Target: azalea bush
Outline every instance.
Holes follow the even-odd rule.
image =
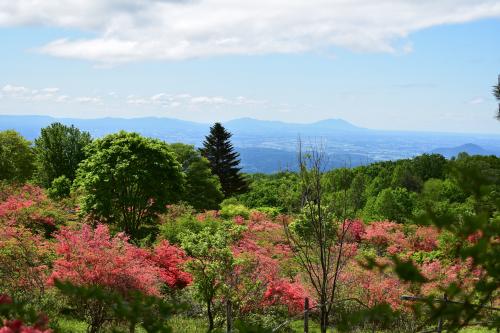
[[[107,225],[98,224],[95,229],[85,224],[78,231],[67,228],[61,229],[56,236],[57,241],[56,248],[57,258],[54,262],[54,267],[48,281],[52,285],[59,281],[68,282],[77,286],[87,287],[98,286],[113,293],[117,293],[126,297],[132,292],[136,291],[153,296],[160,296],[163,284],[171,288],[182,288],[191,282],[191,277],[182,270],[182,265],[186,258],[183,251],[165,242],[160,243],[155,249],[151,250],[140,248],[129,243],[127,236],[122,233],[112,236]],[[70,303],[74,305],[74,310],[88,322],[91,331],[96,331],[110,319],[110,309],[108,304],[98,299],[85,299],[73,298]]]
[[[27,184],[22,186],[12,186],[8,187],[4,186],[0,186],[0,224],[8,225],[23,226],[31,230],[36,233],[42,233],[48,236],[67,221],[72,218],[72,213],[65,207],[58,205],[47,197],[44,190],[36,186]]]

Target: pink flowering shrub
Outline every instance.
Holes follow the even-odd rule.
[[[249,219],[245,219],[239,216],[233,218],[236,223],[247,227],[239,241],[233,245],[233,253],[239,261],[234,273],[239,283],[236,287],[239,295],[243,296],[240,300],[242,311],[259,311],[263,308],[278,306],[284,306],[289,313],[298,313],[303,309],[305,297],[309,297],[307,290],[297,279],[297,269],[293,260],[293,254],[286,241],[280,219],[273,220],[261,212],[255,211],[250,213]]]
[[[429,227],[417,227],[413,235],[410,236],[412,244],[413,249],[417,251],[424,251],[429,252],[437,249],[439,232],[435,227]]]
[[[126,234],[120,233],[112,237],[107,226],[99,224],[94,231],[89,225],[83,225],[80,230],[71,230],[65,227],[56,235],[57,243],[56,251],[58,256],[54,263],[54,268],[48,282],[52,284],[55,279],[66,281],[82,286],[98,285],[125,294],[132,289],[152,295],[160,295],[160,284],[164,283],[172,287],[182,287],[190,283],[190,277],[179,268],[185,260],[185,255],[181,250],[170,245],[166,242],[161,243],[152,253],[144,249],[139,248],[129,243]]]
[[[43,232],[48,235],[56,229],[58,225],[68,217],[69,213],[58,207],[47,197],[42,189],[36,186],[26,184],[21,187],[2,187],[0,190],[0,197],[2,200],[0,203],[0,224],[6,224],[18,226],[24,226],[36,232]]]

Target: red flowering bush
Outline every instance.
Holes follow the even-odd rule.
[[[152,251],[136,247],[128,242],[128,238],[123,232],[111,237],[108,226],[100,224],[93,230],[89,225],[83,225],[80,230],[72,230],[68,228],[61,229],[56,235],[57,244],[56,249],[58,256],[54,263],[54,268],[48,282],[52,285],[56,279],[78,286],[87,287],[98,286],[111,291],[116,292],[126,297],[130,296],[130,291],[138,291],[149,295],[160,296],[161,286],[165,284],[172,288],[183,287],[191,282],[191,277],[181,270],[181,266],[186,259],[184,252],[165,241],[161,243]],[[106,299],[73,299],[72,303],[79,304],[77,308],[86,319],[94,331],[98,330],[102,325],[112,317],[111,305],[106,303]]]
[[[304,301],[309,295],[301,284],[297,282],[290,282],[283,279],[271,282],[265,292],[262,304],[266,306],[281,305],[287,307],[288,312],[292,314],[297,314],[304,310]]]
[[[151,258],[160,268],[159,274],[161,279],[165,283],[171,288],[184,288],[192,282],[192,278],[190,274],[182,270],[182,267],[187,260],[187,256],[183,250],[168,243],[168,241],[164,240],[155,248]]]
[[[184,253],[166,242],[160,244],[153,253],[130,244],[127,237],[121,232],[112,238],[106,225],[99,224],[94,231],[89,225],[83,225],[81,230],[71,230],[65,227],[56,235],[57,243],[56,251],[59,257],[54,263],[54,269],[49,280],[50,284],[56,279],[83,286],[96,285],[106,287],[124,294],[131,290],[136,290],[152,295],[159,295],[162,282],[172,287],[179,286],[184,286],[190,282],[190,277],[180,270],[180,265],[185,259]]]
[[[0,333],[50,333],[53,331],[49,329],[45,329],[45,325],[37,324],[33,326],[25,326],[21,320],[8,320],[10,321],[5,320],[2,327],[0,327]]]
[[[366,229],[364,224],[361,220],[357,219],[358,220],[349,220],[345,221],[341,227],[341,230],[344,230],[344,228],[348,228],[347,236],[346,234],[347,241],[351,241],[360,242],[365,234],[365,229]]]
[[[59,223],[67,218],[70,215],[62,209],[58,207],[47,197],[42,189],[36,186],[27,184],[21,187],[2,187],[0,190],[0,197],[2,200],[0,203],[0,224],[6,224],[18,226],[22,225],[36,232],[45,232],[47,235],[54,231]]]

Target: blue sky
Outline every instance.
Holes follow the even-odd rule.
[[[67,117],[91,118],[109,116],[129,117],[150,116],[170,117],[205,122],[222,121],[242,117],[299,122],[311,122],[328,118],[341,118],[363,127],[382,129],[499,133],[500,125],[494,118],[497,103],[491,94],[491,88],[500,73],[500,4],[496,1],[422,1],[426,6],[413,5],[411,1],[380,1],[381,6],[373,9],[369,1],[358,1],[358,8],[352,8],[341,1],[312,0],[297,8],[279,0],[230,2],[222,0],[202,0],[180,4],[169,1],[111,1],[104,6],[98,1],[64,0],[66,6],[41,5],[33,0],[20,0],[18,5],[0,5],[0,114],[38,114]],[[309,8],[316,4],[325,6],[323,10]]]

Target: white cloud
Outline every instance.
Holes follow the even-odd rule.
[[[96,104],[101,102],[101,98],[100,97],[90,96],[83,96],[79,97],[76,97],[74,100],[79,103],[87,103]]]
[[[468,100],[468,104],[473,105],[477,105],[482,104],[486,101],[485,100],[483,97],[476,97],[474,98],[469,101]]]
[[[225,105],[242,106],[261,105],[265,105],[268,101],[251,99],[243,96],[239,96],[235,98],[230,98],[219,96],[194,96],[185,93],[179,94],[159,93],[148,97],[132,95],[127,96],[126,101],[127,104],[136,105],[153,105],[163,107],[178,107],[182,106],[186,107],[197,106],[220,106]]]
[[[45,88],[41,89],[42,92],[47,93],[53,94],[58,92],[61,89],[57,88]]]
[[[23,86],[18,86],[10,84],[6,84],[0,89],[3,93],[3,97],[28,102],[52,102],[61,103],[65,102],[88,103],[95,103],[93,104],[101,103],[101,97],[97,96],[84,96],[71,98],[70,96],[60,93],[60,88],[52,87],[36,89]]]
[[[15,86],[10,84],[6,84],[2,89],[3,92],[9,95],[14,95],[23,94],[28,92],[28,90],[26,87],[20,86]]]
[[[305,0],[299,1],[277,0],[163,0],[108,0],[18,0],[14,1],[3,1],[0,5],[0,26],[39,25],[80,29],[92,33],[95,37],[79,39],[58,39],[39,48],[40,52],[61,57],[83,59],[109,64],[149,59],[175,60],[188,58],[235,54],[287,53],[326,49],[331,46],[343,47],[358,51],[403,53],[412,51],[411,43],[406,37],[413,32],[437,25],[467,22],[484,18],[500,16],[500,2],[496,0],[351,0]]]

